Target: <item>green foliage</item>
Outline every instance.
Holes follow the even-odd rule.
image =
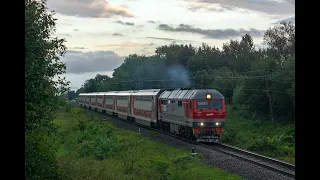
[[[58,98],[57,101],[57,105],[61,107],[65,106],[67,102],[64,98]]]
[[[69,103],[65,103],[64,108],[65,106],[65,112],[69,113],[70,111],[71,113],[72,105]]]
[[[213,74],[214,80],[212,83],[212,88],[216,89],[224,95],[225,99],[228,104],[232,102],[234,97],[233,96],[233,92],[235,88],[239,82],[239,79],[234,77],[239,77],[240,75],[231,71],[228,67],[223,67],[219,69],[216,69]]]
[[[109,179],[129,179],[140,180],[159,179],[163,180],[170,179],[179,179],[183,180],[200,179],[241,179],[240,177],[225,172],[221,170],[204,165],[199,158],[188,155],[189,150],[178,149],[156,141],[152,141],[135,132],[115,128],[111,123],[103,121],[91,114],[86,114],[79,108],[72,108],[70,112],[66,114],[62,108],[55,121],[60,127],[58,137],[61,143],[61,148],[58,154],[59,170],[62,179],[66,180],[77,179],[77,180],[88,179],[102,180]]]
[[[57,143],[56,139],[53,134],[48,134],[46,129],[38,129],[34,131],[30,131],[25,134],[25,175],[27,178],[40,180],[45,179],[59,179],[58,172],[58,168],[57,168],[55,152],[57,152],[59,147]]]
[[[111,134],[113,127],[111,126],[103,126],[94,121],[90,122],[89,121],[87,125],[85,125],[79,126],[80,130],[78,133],[77,137],[77,141],[79,145],[79,152],[81,157],[93,155],[96,159],[101,160],[105,159],[106,158],[116,152],[120,149],[120,146],[116,139],[116,137]],[[81,122],[80,120],[79,124],[83,123],[83,121]],[[84,129],[83,131],[83,127],[85,127]]]
[[[272,57],[280,64],[281,64],[285,61],[290,57],[294,57],[295,55],[295,26],[292,22],[286,23],[288,22],[282,22],[281,25],[275,26],[272,28],[270,28],[265,32],[264,37],[265,44],[266,44],[270,47],[269,52]]]
[[[243,112],[240,110],[245,110],[245,108],[241,109],[240,108],[236,109],[236,110],[230,107],[228,109],[228,121],[226,121],[225,131],[222,137],[223,142],[237,147],[246,149],[271,157],[273,157],[291,162],[295,162],[295,130],[294,125],[286,124],[276,123],[276,129],[272,124],[267,122],[264,120],[257,117],[253,120],[249,120],[242,117],[248,116],[249,112]],[[242,116],[238,116],[240,112]]]
[[[59,150],[54,135],[56,128],[52,123],[57,109],[59,105],[64,103],[57,95],[66,90],[65,87],[69,84],[63,79],[58,77],[65,72],[65,64],[59,61],[59,57],[65,53],[64,39],[59,39],[52,36],[55,31],[55,20],[52,13],[48,12],[45,1],[25,0],[25,113],[25,173],[26,179],[58,179],[58,175],[55,154]],[[53,80],[56,76],[59,80]]]
[[[76,99],[77,95],[75,91],[72,91],[68,90],[68,91],[60,95],[60,97],[63,97],[69,100],[73,100]]]
[[[270,156],[275,156],[275,154],[279,157],[294,157],[294,150],[288,141],[289,139],[290,141],[293,137],[290,135],[286,134],[283,134],[279,135],[275,135],[272,137],[262,136],[258,136],[255,140],[251,142],[248,148],[250,150],[261,152],[267,152],[266,154]]]

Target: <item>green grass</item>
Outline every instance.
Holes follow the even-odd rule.
[[[61,144],[61,148],[58,154],[58,162],[63,180],[74,179],[80,180],[85,179],[106,180],[110,179],[114,180],[137,179],[172,179],[190,180],[195,179],[213,179],[217,180],[222,179],[232,180],[243,179],[239,177],[216,168],[210,167],[200,161],[201,155],[197,156],[190,156],[188,150],[175,148],[159,142],[152,141],[136,132],[115,128],[112,123],[108,122],[102,121],[97,117],[85,115],[80,108],[62,108],[54,122],[60,126],[58,134]]]
[[[295,124],[283,124],[277,123],[275,128],[273,124],[269,121],[264,121],[257,119],[253,120],[249,120],[241,117],[237,112],[229,108],[227,114],[225,132],[222,137],[222,141],[227,144],[246,149],[261,154],[294,163],[295,161]]]

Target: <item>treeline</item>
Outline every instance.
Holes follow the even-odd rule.
[[[247,34],[242,37],[240,41],[234,40],[224,43],[221,49],[204,44],[200,47],[195,47],[191,45],[179,45],[175,43],[158,47],[155,51],[155,55],[148,56],[132,54],[125,58],[124,63],[114,71],[112,78],[105,75],[98,74],[95,78],[86,80],[82,88],[78,89],[76,93],[118,90],[147,89],[154,88],[180,88],[184,87],[199,88],[213,88],[219,90],[225,97],[228,105],[242,113],[242,115],[248,118],[253,118],[257,117],[277,121],[295,122],[295,25],[291,23],[282,23],[267,30],[264,35],[264,44],[266,48],[256,48],[250,35]]]

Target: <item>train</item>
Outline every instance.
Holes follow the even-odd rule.
[[[224,96],[218,91],[214,89],[148,89],[140,90],[118,91],[83,93],[78,94],[77,102],[78,106],[101,112],[116,117],[154,128],[180,136],[197,142],[220,143],[224,130],[226,115],[226,106]]]

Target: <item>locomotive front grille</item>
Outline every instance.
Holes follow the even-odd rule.
[[[208,130],[205,132],[205,136],[212,136],[213,134],[214,133],[210,130]]]

